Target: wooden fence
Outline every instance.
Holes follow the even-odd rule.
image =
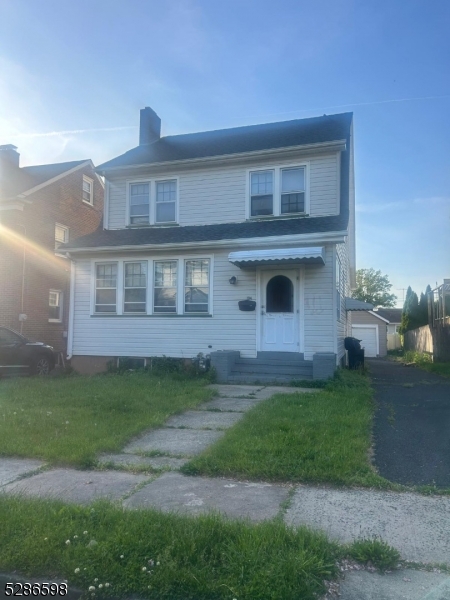
[[[399,349],[402,347],[401,338],[400,334],[396,333],[389,334],[388,332],[387,337],[387,350],[392,350]]]
[[[404,344],[405,350],[410,350],[432,354],[433,360],[440,361],[450,361],[450,327],[444,326],[431,327],[430,324],[422,327],[406,332],[404,336]]]

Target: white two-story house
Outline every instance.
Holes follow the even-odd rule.
[[[139,146],[99,166],[96,171],[106,179],[103,229],[64,246],[72,261],[72,288],[68,350],[74,368],[82,372],[102,371],[111,358],[129,357],[145,359],[161,355],[190,359],[201,353],[210,355],[220,381],[285,380],[329,377],[345,359],[344,337],[352,332],[345,299],[355,281],[354,187],[352,113],[325,115],[320,117],[181,135],[160,137],[161,121],[151,107],[141,110]]]

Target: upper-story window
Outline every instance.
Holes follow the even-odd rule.
[[[150,183],[144,183],[140,184],[130,184],[130,224],[149,223],[150,217]]]
[[[281,214],[298,213],[305,213],[305,167],[299,167],[297,168],[289,168],[281,170]]]
[[[129,202],[129,225],[147,224],[151,225],[158,224],[175,223],[177,220],[177,202],[178,184],[177,179],[162,180],[139,182],[130,182],[128,190]]]
[[[309,209],[308,205],[307,184],[307,164],[282,168],[267,169],[250,172],[250,204],[249,213],[250,217],[294,215],[299,214],[307,214]]]
[[[83,202],[84,202],[92,206],[93,206],[93,180],[86,176],[83,176],[82,198]]]
[[[273,187],[274,171],[260,171],[250,173],[251,179],[251,216],[272,215],[273,213]]]
[[[58,223],[55,223],[55,248],[57,248],[62,244],[68,243],[69,239],[69,228],[65,226]]]

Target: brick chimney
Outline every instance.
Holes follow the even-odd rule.
[[[149,144],[160,139],[161,133],[161,120],[155,112],[150,107],[146,107],[140,110],[140,122],[139,145]]]
[[[0,145],[0,161],[5,164],[11,164],[17,167],[19,167],[20,154],[17,151],[17,147],[11,144],[5,145]]]

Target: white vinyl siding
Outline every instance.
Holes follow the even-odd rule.
[[[228,263],[228,250],[215,254],[211,262],[211,294],[210,301],[214,311],[212,316],[187,315],[115,316],[90,316],[91,298],[91,259],[77,260],[74,293],[74,316],[73,351],[74,355],[126,356],[147,357],[151,356],[194,357],[200,352],[207,353],[216,350],[226,349],[230,350],[240,349],[244,356],[252,357],[256,355],[256,324],[255,313],[243,312],[238,310],[238,301],[256,295],[256,275],[254,271],[241,278],[239,269]],[[240,277],[238,286],[230,285],[229,279],[232,274]],[[189,254],[189,260],[196,254],[200,260],[204,258],[204,253],[197,253]],[[178,259],[183,266],[183,258]]]
[[[139,180],[172,180],[176,174],[178,184],[178,224],[183,225],[195,225],[245,221],[249,202],[249,171],[258,170],[269,165],[266,159],[239,166],[192,168],[183,167],[175,172],[159,171],[156,176],[153,172],[147,176],[140,171]],[[337,154],[302,157],[298,164],[309,163],[309,216],[322,216],[339,214],[339,159]],[[109,179],[109,212],[108,227],[112,229],[127,227],[127,183],[129,176]],[[278,161],[274,160],[269,164],[281,168],[287,168],[296,163],[292,160]]]
[[[176,299],[181,310],[178,314],[128,315],[110,315],[91,316],[91,288],[92,268],[90,259],[80,259],[76,261],[73,348],[74,355],[121,356],[149,357],[153,356],[192,357],[201,352],[205,354],[218,350],[240,350],[242,357],[255,357],[257,348],[257,327],[259,306],[252,312],[239,311],[238,301],[248,298],[257,299],[257,270],[241,270],[228,261],[229,248],[210,254],[210,304],[211,314],[183,314],[183,298]],[[306,359],[311,360],[314,352],[335,352],[335,322],[333,265],[334,261],[333,245],[326,245],[325,250],[325,266],[307,265],[302,269],[300,300],[300,351],[304,351]],[[196,251],[184,256],[174,252],[154,255],[142,253],[131,258],[123,257],[125,262],[152,261],[159,262],[176,261],[179,269],[177,276],[182,278],[186,260],[205,260],[205,252]],[[229,281],[232,276],[237,277],[238,285],[231,285]],[[149,283],[148,294],[152,297]]]
[[[325,246],[325,265],[319,267],[312,265],[306,265],[304,269],[304,291],[303,295],[304,317],[304,347],[305,359],[312,360],[314,352],[335,352],[335,336],[336,312],[334,305],[335,290],[334,279],[334,259],[333,246]]]

